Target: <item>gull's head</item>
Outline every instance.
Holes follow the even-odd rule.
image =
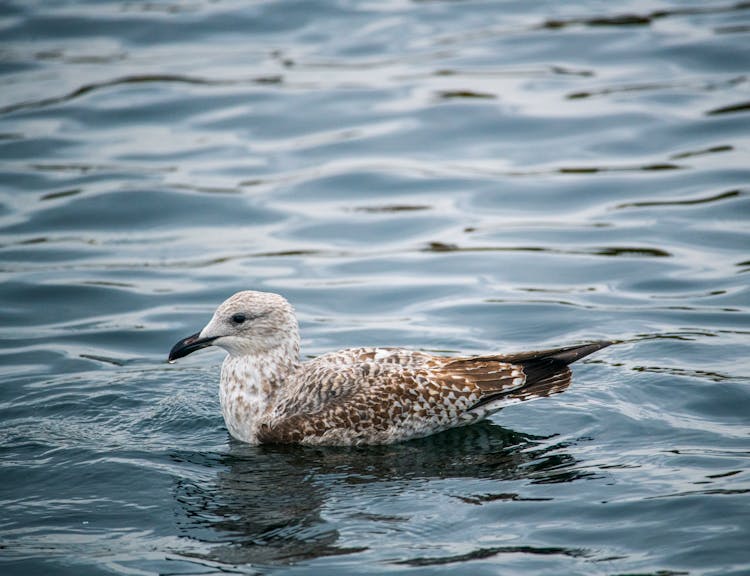
[[[252,291],[243,291],[235,294],[220,305],[207,325],[199,332],[177,342],[170,352],[168,360],[172,362],[195,351],[212,345],[223,348],[232,356],[246,356],[262,354],[276,351],[295,352],[298,347],[298,327],[293,308],[282,296],[272,293]]]

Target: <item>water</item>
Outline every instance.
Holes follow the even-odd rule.
[[[749,295],[750,6],[731,2],[321,2],[57,2],[16,0],[0,7],[0,267],[1,367],[0,408],[0,573],[5,574],[660,574],[750,574]],[[576,365],[574,384],[562,395],[508,409],[479,425],[399,446],[356,448],[247,447],[229,439],[217,406],[219,351],[197,353],[171,367],[164,362],[173,342],[201,328],[224,297],[247,287],[280,292],[295,304],[301,321],[305,356],[348,346],[389,344],[452,353],[506,352],[617,337],[626,341]]]

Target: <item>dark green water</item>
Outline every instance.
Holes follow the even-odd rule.
[[[438,2],[30,1],[0,2],[0,573],[4,575],[91,574],[217,574],[750,575],[750,193],[750,5],[730,2]],[[606,338],[626,340],[576,365],[574,383],[565,394],[507,409],[483,424],[398,446],[351,449],[249,447],[229,440],[216,398],[220,352],[198,353],[173,366],[164,362],[172,343],[202,327],[218,303],[235,291],[248,288],[282,292],[299,310],[306,356],[357,345],[397,345],[456,353],[506,352]]]

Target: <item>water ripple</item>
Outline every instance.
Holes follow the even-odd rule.
[[[122,574],[232,573],[353,574],[446,570],[468,574],[743,574],[747,558],[748,362],[748,75],[743,46],[747,2],[619,4],[436,2],[111,2],[57,3],[14,0],[3,6],[0,113],[0,341],[1,573],[106,572]],[[505,352],[613,337],[621,343],[574,366],[573,384],[563,395],[506,409],[484,423],[399,446],[338,449],[238,445],[225,432],[216,391],[221,354],[209,351],[171,367],[164,359],[172,343],[207,323],[216,304],[238,289],[282,291],[299,311],[305,358],[354,345],[401,345],[448,354]]]

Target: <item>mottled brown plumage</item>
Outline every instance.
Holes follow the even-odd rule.
[[[424,436],[479,420],[509,404],[546,396],[566,390],[572,376],[567,365],[612,343],[606,342],[519,354],[453,358],[396,348],[361,348],[341,350],[304,363],[299,361],[299,337],[296,319],[289,303],[276,294],[247,291],[236,294],[222,304],[202,332],[178,342],[170,354],[170,361],[208,345],[218,345],[229,351],[222,368],[220,395],[223,414],[230,433],[238,439],[252,443],[292,443],[345,445],[390,443]]]

